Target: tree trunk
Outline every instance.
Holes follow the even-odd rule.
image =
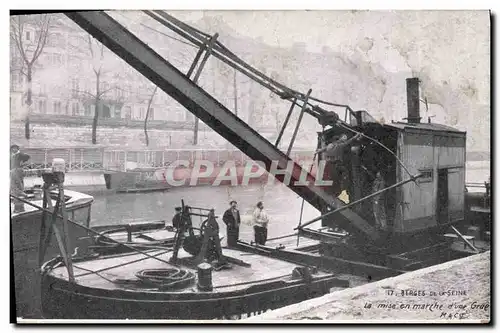
[[[147,131],[147,123],[149,116],[152,102],[158,87],[156,85],[151,95],[149,100],[144,122],[144,130],[145,136],[146,146],[149,146],[149,139]]]
[[[97,144],[97,139],[96,134],[98,122],[99,112],[99,99],[100,98],[96,97],[95,102],[95,109],[92,126],[92,144]]]
[[[198,117],[195,116],[194,130],[193,145],[197,145],[198,139],[198,133],[199,121]]]
[[[27,107],[25,119],[25,137],[28,141],[30,138],[30,118],[32,103],[32,66],[28,64],[27,69],[27,99],[26,101]]]
[[[92,144],[97,144],[97,138],[96,134],[98,122],[99,112],[100,91],[99,80],[99,74],[96,74],[96,86],[95,105],[95,109],[93,121],[92,126]]]

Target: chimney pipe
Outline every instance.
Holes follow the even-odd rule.
[[[406,78],[407,97],[407,101],[408,115],[407,117],[408,123],[420,123],[420,105],[419,82],[418,78]]]

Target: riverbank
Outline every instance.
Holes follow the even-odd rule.
[[[317,298],[265,313],[246,320],[259,322],[317,320],[323,324],[325,320],[333,322],[345,322],[410,323],[464,323],[468,322],[481,323],[489,323],[491,310],[490,261],[490,251],[484,253],[426,268],[376,282],[336,292]],[[404,296],[400,295],[403,290],[408,291]]]

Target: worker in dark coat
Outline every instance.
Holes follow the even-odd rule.
[[[348,187],[348,170],[344,165],[343,158],[346,148],[350,147],[354,142],[360,140],[363,134],[359,133],[350,139],[344,134],[326,146],[316,151],[316,153],[324,153],[326,162],[325,168],[326,180],[330,180],[334,182],[329,190],[330,192],[337,197]]]
[[[175,230],[179,229],[180,225],[181,227],[182,212],[182,208],[180,207],[176,207],[175,210],[176,213],[172,219],[172,225]]]
[[[22,167],[30,158],[30,156],[26,154],[21,152],[18,145],[12,145],[10,148],[11,155],[10,158],[10,173],[11,181],[10,192],[15,195],[24,196],[24,172]]]
[[[237,202],[233,200],[230,203],[230,209],[226,210],[223,216],[223,221],[226,225],[227,229],[227,243],[228,247],[235,247],[239,238],[239,229],[241,222],[240,213],[237,207]]]

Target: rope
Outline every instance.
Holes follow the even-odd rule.
[[[94,271],[88,270],[91,273],[87,273],[76,275],[75,274],[75,278],[79,277],[88,276],[86,275],[96,274],[100,272],[103,272],[108,270],[125,266],[134,263],[142,261],[147,259],[149,259],[145,257],[124,263],[119,264],[117,265],[111,266]],[[171,248],[170,250],[164,251],[153,256],[159,256],[165,254],[169,252],[172,252]]]
[[[89,272],[89,273],[85,275],[89,275],[94,274],[109,282],[114,283],[113,280],[107,278],[101,274],[99,274],[99,272],[84,268],[73,264],[73,268],[74,267],[81,270]],[[77,278],[75,277],[85,276],[83,275],[78,275],[74,277]]]
[[[149,269],[140,271],[136,273],[136,277],[140,279],[144,283],[149,285],[153,285],[161,289],[175,289],[184,288],[194,283],[195,279],[195,275],[193,272],[181,269],[175,268],[168,268],[164,269]]]
[[[302,221],[304,204],[305,200],[306,199],[302,198],[301,211],[299,220],[299,224],[298,228],[300,228]],[[313,169],[315,158],[316,160],[317,152],[315,152],[313,158],[310,169],[309,170],[309,175],[312,171],[312,167]],[[300,234],[301,233],[297,233],[297,248],[299,244]]]

